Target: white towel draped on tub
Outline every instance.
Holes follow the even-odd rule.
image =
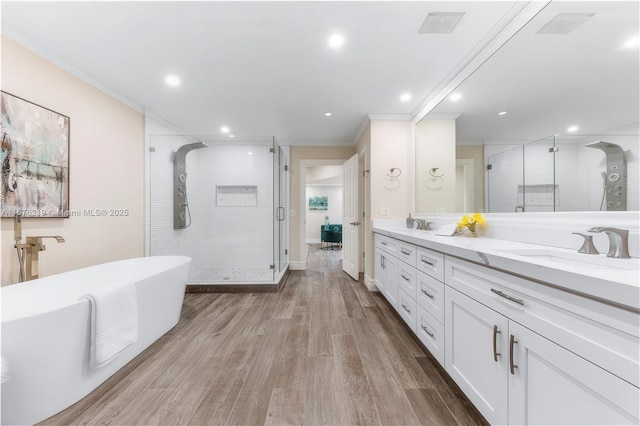
[[[138,333],[138,316],[135,283],[115,283],[93,291],[92,294],[83,295],[80,299],[88,299],[91,304],[91,325],[90,364],[92,368],[99,368],[114,359],[118,353],[137,341]]]

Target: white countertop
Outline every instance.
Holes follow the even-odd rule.
[[[507,272],[515,274],[592,297],[635,309],[640,311],[640,263],[638,258],[624,259],[607,258],[606,254],[595,255],[581,254],[574,250],[481,237],[473,238],[465,235],[452,237],[435,235],[435,231],[428,231],[400,228],[393,224],[374,224],[373,231],[403,241]]]

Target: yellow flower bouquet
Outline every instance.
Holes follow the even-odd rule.
[[[462,234],[468,229],[471,233],[473,237],[477,237],[477,233],[476,229],[477,225],[481,225],[486,223],[486,220],[482,214],[477,212],[471,215],[464,214],[457,223],[457,234]]]

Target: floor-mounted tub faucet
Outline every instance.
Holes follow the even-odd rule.
[[[628,259],[630,257],[628,249],[628,230],[608,227],[594,227],[588,230],[591,232],[604,232],[609,237],[609,251],[607,255],[608,257]]]
[[[58,243],[64,243],[65,239],[60,236],[30,236],[26,237],[26,242],[22,244],[22,219],[20,214],[16,214],[14,218],[14,231],[15,247],[17,251],[19,264],[19,282],[22,282],[39,278],[38,269],[39,251],[46,251],[46,247],[41,240],[47,238],[55,239]]]
[[[26,281],[39,278],[38,269],[39,251],[46,251],[46,246],[42,243],[42,239],[49,238],[55,239],[59,243],[64,243],[65,241],[63,237],[59,236],[30,236],[26,238]]]

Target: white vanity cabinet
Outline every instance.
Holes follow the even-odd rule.
[[[640,391],[631,383],[637,375],[637,313],[626,317],[623,310],[516,277],[461,260],[447,257],[445,274],[446,294],[445,314],[446,332],[445,369],[489,422],[495,424],[638,424]],[[598,322],[608,316],[604,323]]]
[[[375,284],[392,306],[397,310],[398,308],[398,299],[399,285],[398,281],[399,275],[398,269],[399,261],[397,258],[398,241],[388,237],[376,234],[374,238],[374,253],[375,257],[374,262],[374,274]]]
[[[445,258],[443,254],[422,247],[418,247],[416,260],[418,272],[416,290],[416,298],[418,305],[418,313],[416,321],[416,333],[419,339],[443,367],[445,360],[444,301],[444,274]]]

